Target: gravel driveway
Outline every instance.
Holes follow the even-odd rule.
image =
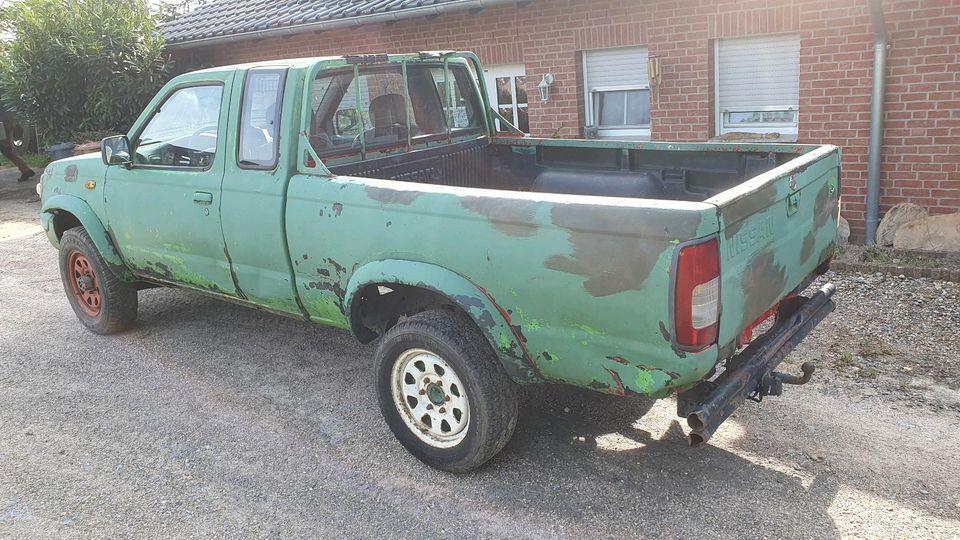
[[[358,345],[345,333],[214,301],[196,293],[162,289],[141,292],[140,324],[130,333],[102,338],[83,330],[68,307],[57,273],[56,254],[40,231],[29,186],[15,186],[10,171],[0,175],[0,487],[0,537],[199,537],[204,536],[351,537],[700,537],[709,538],[960,537],[960,344],[960,288],[955,284],[881,276],[832,275],[841,307],[788,361],[789,369],[813,358],[820,368],[812,383],[758,404],[746,404],[705,449],[689,449],[672,402],[615,398],[563,387],[548,386],[525,388],[517,435],[498,458],[476,473],[456,477],[424,467],[403,450],[380,419],[371,382],[371,347]]]

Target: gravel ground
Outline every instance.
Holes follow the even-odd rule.
[[[379,416],[371,383],[371,347],[357,345],[347,334],[219,302],[192,292],[158,289],[141,292],[140,322],[134,330],[115,337],[94,336],[80,327],[66,301],[56,272],[56,255],[38,228],[28,186],[14,186],[9,170],[0,174],[0,384],[0,537],[201,537],[205,536],[354,537],[506,537],[531,538],[700,537],[711,538],[960,537],[960,449],[958,445],[958,286],[953,284],[870,275],[829,275],[838,286],[839,309],[786,362],[793,367],[813,358],[820,368],[812,383],[739,410],[705,449],[689,449],[672,401],[620,399],[564,387],[548,386],[525,388],[517,434],[501,455],[480,471],[458,477],[422,466],[396,443]]]

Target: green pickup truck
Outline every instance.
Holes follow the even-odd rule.
[[[42,225],[58,253],[66,296],[80,321],[93,332],[108,334],[128,329],[136,319],[139,289],[156,286],[184,287],[255,308],[347,330],[363,343],[379,339],[373,376],[383,417],[400,442],[420,460],[449,472],[474,469],[495,455],[509,441],[517,420],[517,383],[560,382],[620,396],[677,396],[678,414],[688,420],[691,443],[703,444],[741,402],[781,393],[783,383],[806,383],[814,368],[805,364],[802,376],[775,372],[776,364],[833,309],[831,284],[805,297],[799,294],[830,267],[838,220],[840,152],[837,147],[784,144],[716,144],[544,139],[522,136],[490,107],[479,60],[471,53],[432,52],[402,55],[364,55],[287,60],[201,70],[176,77],[159,92],[126,135],[104,139],[100,155],[79,156],[51,163],[42,177]]]

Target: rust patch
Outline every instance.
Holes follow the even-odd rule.
[[[832,197],[830,191],[830,186],[828,181],[818,192],[815,202],[814,211],[814,222],[817,229],[823,227],[831,218],[834,215],[837,208],[838,197]]]
[[[672,337],[665,324],[663,321],[659,321],[659,326],[660,332],[664,340],[668,342],[668,343],[672,343]]]
[[[765,210],[777,202],[776,191],[776,185],[772,184],[765,187],[758,192],[745,197],[732,203],[721,211],[724,222],[724,238],[731,241],[742,228],[747,225],[748,218]]]
[[[801,264],[805,263],[808,260],[812,253],[815,245],[815,230],[811,230],[805,237],[802,246],[800,254],[800,258]]]
[[[686,239],[694,235],[700,224],[700,214],[686,214],[674,217],[674,223],[663,223],[645,209],[609,207],[590,207],[567,205],[555,205],[551,212],[552,222],[559,227],[567,229],[572,251],[571,255],[554,255],[545,260],[545,268],[586,277],[583,286],[592,296],[602,297],[630,290],[639,290],[651,272],[660,256],[668,246],[668,241],[654,241],[642,238],[644,231],[637,232],[638,228],[657,226],[657,238],[678,237]]]
[[[531,368],[537,377],[543,378],[534,356],[530,351],[526,344],[526,339],[520,331],[519,326],[514,325],[509,311],[505,309],[499,304],[496,301],[488,291],[484,288],[470,281],[487,299],[497,310],[500,313],[514,337],[514,343],[518,344],[521,350],[522,357],[526,360],[529,368]],[[520,356],[514,354],[515,358]]]
[[[399,190],[383,188],[367,185],[365,191],[368,197],[383,204],[398,204],[410,206],[421,194],[420,192],[404,190]]]
[[[70,165],[65,169],[64,178],[65,182],[76,182],[78,178],[78,167],[75,165]]]
[[[243,291],[240,286],[238,276],[236,273],[235,268],[230,255],[227,247],[224,245],[224,254],[227,260],[231,276],[232,281],[234,285],[237,296],[243,300],[247,300],[247,296]]]
[[[340,217],[341,214],[343,209],[343,205],[341,203],[337,202],[332,205],[333,216],[336,217]]]
[[[626,365],[630,365],[630,363],[625,359],[621,356],[617,355],[619,356],[608,356],[607,358],[621,364]]]
[[[741,286],[744,296],[744,304],[741,314],[741,322],[739,328],[744,328],[780,300],[787,285],[787,273],[784,267],[776,263],[774,256],[771,252],[762,252],[756,256],[741,277]]]
[[[492,223],[494,228],[510,236],[525,237],[533,236],[537,230],[537,225],[532,223],[536,209],[536,205],[533,201],[488,198],[484,197],[465,197],[461,199],[461,207],[487,217]]]
[[[625,387],[620,376],[616,371],[609,368],[604,368],[611,376],[616,386],[615,389],[611,387],[610,389],[612,393],[622,396],[626,394]]]

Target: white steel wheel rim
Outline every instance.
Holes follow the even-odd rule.
[[[394,363],[391,375],[391,392],[396,410],[410,431],[422,441],[436,448],[450,448],[460,443],[466,436],[470,420],[469,402],[463,383],[449,364],[436,354],[423,349],[410,349],[400,354]]]

